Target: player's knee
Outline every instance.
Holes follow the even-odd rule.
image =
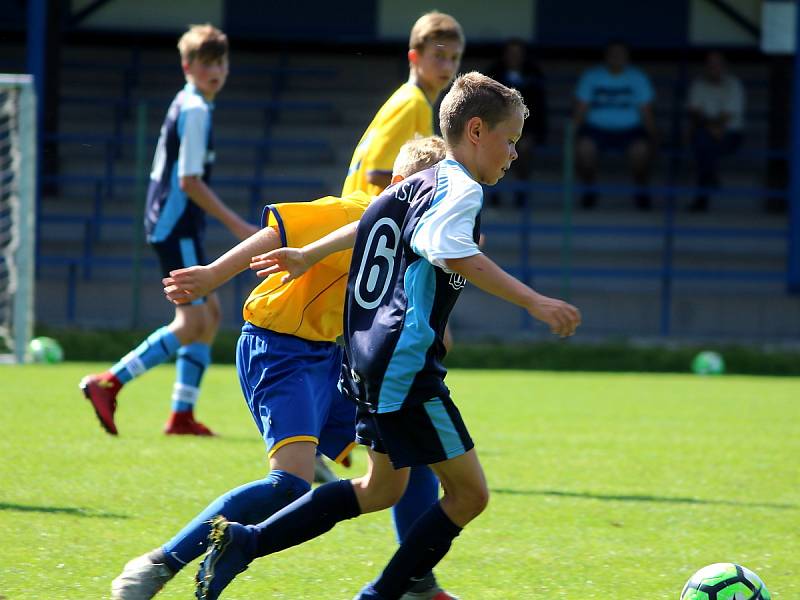
[[[488,505],[490,494],[488,488],[484,485],[475,485],[462,488],[455,491],[452,495],[452,499],[457,506],[457,510],[460,516],[469,521],[473,519],[482,513]]]

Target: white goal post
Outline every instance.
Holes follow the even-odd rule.
[[[0,359],[25,362],[34,322],[34,294],[36,199],[36,101],[32,77],[28,75],[0,75]]]

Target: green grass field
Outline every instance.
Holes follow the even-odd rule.
[[[800,597],[800,379],[483,371],[453,371],[447,379],[473,435],[493,493],[488,510],[465,530],[437,571],[443,584],[466,600],[534,598],[677,600],[683,583],[697,569],[711,562],[736,561],[758,572],[777,599],[794,600]],[[173,368],[159,367],[123,391],[118,412],[119,438],[105,435],[76,386],[80,377],[102,365],[68,363],[56,366],[0,366],[0,404],[6,417],[0,448],[0,596],[4,599],[90,600],[108,597],[109,583],[127,560],[164,542],[209,501],[233,486],[264,476],[266,464],[262,443],[242,401],[233,367],[216,365],[207,373],[198,416],[223,435],[215,439],[168,438],[159,433],[167,413]],[[395,548],[388,514],[377,514],[342,524],[325,536],[301,547],[257,562],[230,587],[226,598],[349,600],[382,566]],[[158,597],[192,598],[193,568],[186,568]],[[358,450],[354,468],[341,474],[361,474],[365,454]]]

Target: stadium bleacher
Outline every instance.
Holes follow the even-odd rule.
[[[736,65],[736,72],[746,81],[748,109],[745,147],[723,167],[725,188],[715,196],[710,213],[697,215],[682,210],[694,193],[690,157],[666,135],[653,180],[655,211],[639,214],[630,207],[631,190],[623,161],[613,156],[603,160],[601,207],[591,213],[564,210],[563,143],[575,79],[588,62],[550,60],[542,65],[547,76],[551,129],[549,143],[537,156],[535,173],[530,182],[502,182],[501,196],[522,188],[530,199],[525,209],[502,208],[487,210],[483,221],[488,238],[487,251],[508,269],[550,294],[566,293],[585,310],[584,335],[639,337],[659,336],[779,339],[800,332],[800,312],[784,291],[786,216],[764,213],[764,174],[767,149],[767,87],[763,65]],[[141,248],[137,225],[142,202],[136,162],[138,109],[146,104],[145,176],[164,111],[183,79],[172,48],[140,50],[68,46],[62,59],[59,132],[46,138],[58,148],[59,173],[46,173],[40,219],[39,318],[53,325],[114,326],[121,307],[132,307],[134,293],[142,294],[141,313],[131,318],[140,327],[163,321],[170,308],[158,301],[157,269],[148,249],[144,249],[140,290],[130,277],[134,252]],[[405,75],[406,64],[392,57],[354,55],[237,52],[233,57],[231,75],[215,109],[215,134],[218,151],[213,184],[235,209],[255,220],[264,203],[308,200],[339,191],[352,149],[375,109]],[[494,300],[470,289],[452,319],[458,337],[527,337],[544,333],[519,312],[495,309]],[[668,134],[681,110],[682,73],[676,65],[641,64],[652,75],[657,92],[657,114],[662,131]],[[253,280],[248,273],[222,291],[226,327],[238,326],[241,297]],[[212,224],[209,230],[209,255],[216,255],[234,242],[226,232]],[[462,70],[486,67],[487,60],[467,58]],[[470,316],[476,311],[494,316],[476,323]],[[743,323],[742,310],[754,316]]]

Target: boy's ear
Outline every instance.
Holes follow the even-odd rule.
[[[469,141],[474,144],[478,143],[481,134],[484,128],[484,121],[479,117],[476,116],[469,119],[465,128],[466,135]]]
[[[418,50],[414,49],[410,49],[407,54],[409,63],[416,65],[418,61],[419,57],[419,53]]]
[[[181,61],[181,64],[184,75],[186,75],[189,73],[190,63],[187,61]]]
[[[394,175],[393,175],[391,180],[391,184],[394,184],[399,182],[405,179],[406,178],[402,175],[398,174]]]

